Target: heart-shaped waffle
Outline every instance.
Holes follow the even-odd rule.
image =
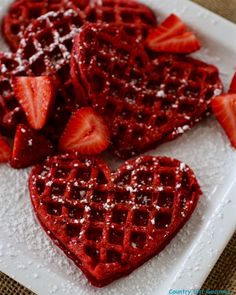
[[[45,14],[50,11],[66,10],[70,8],[76,9],[76,6],[83,10],[87,5],[90,0],[58,0],[54,1],[36,0],[18,0],[13,2],[3,20],[2,29],[3,35],[6,41],[9,45],[12,51],[16,51],[25,30],[30,23],[35,19]]]
[[[47,159],[44,163],[35,167],[30,176],[29,185],[32,203],[37,216],[43,228],[52,239],[65,253],[84,273],[92,284],[100,287],[108,284],[122,276],[127,275],[146,261],[161,251],[170,241],[187,221],[196,207],[201,191],[197,181],[191,169],[186,165],[172,158],[144,156],[130,160],[124,164],[115,172],[111,172],[107,165],[102,160],[94,158],[86,158],[73,154],[66,154]]]
[[[177,55],[157,54],[148,51],[138,39],[132,37],[122,28],[112,25],[86,24],[75,39],[72,57],[71,72],[76,88],[80,86],[89,102],[106,120],[110,128],[112,136],[112,148],[118,156],[126,158],[142,152],[160,143],[174,138],[178,135],[191,128],[194,123],[199,121],[209,110],[211,98],[222,91],[222,84],[219,77],[218,69],[214,66],[189,57]]]

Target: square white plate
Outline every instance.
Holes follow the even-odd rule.
[[[5,165],[0,166],[0,269],[40,295],[54,294],[59,295],[117,294],[124,295],[154,294],[163,295],[168,294],[170,289],[183,289],[200,288],[236,228],[236,152],[231,147],[224,133],[214,118],[209,118],[175,141],[165,144],[154,150],[149,154],[172,156],[184,161],[194,169],[204,192],[204,195],[190,221],[173,240],[160,255],[152,259],[129,276],[118,281],[102,289],[97,289],[90,286],[83,275],[46,236],[36,221],[32,212],[27,189],[28,170],[22,171],[16,171]],[[186,0],[142,0],[155,10],[160,20],[173,12],[178,13],[199,36],[203,42],[204,47],[196,56],[210,63],[214,63],[220,68],[222,77],[227,87],[236,65],[236,26],[222,18]],[[2,15],[11,1],[1,0],[0,14]],[[0,45],[2,50],[7,48],[1,40]],[[118,163],[110,162],[114,168]]]

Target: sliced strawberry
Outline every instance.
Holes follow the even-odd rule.
[[[235,73],[231,83],[229,93],[236,93],[236,73]]]
[[[236,148],[236,94],[223,94],[225,95],[216,96],[212,101],[212,108],[215,115],[221,125],[229,138],[233,146]]]
[[[54,82],[53,78],[45,76],[39,77],[16,77],[13,82],[15,95],[18,101],[22,107],[26,115],[28,121],[30,125],[33,129],[39,130],[43,128],[47,120],[52,106],[54,101],[55,93],[55,89]]]
[[[10,164],[14,168],[25,168],[33,165],[38,163],[46,158],[47,156],[52,154],[54,150],[52,145],[50,141],[42,135],[28,127],[26,125],[20,124],[17,128],[15,136],[13,150]]]
[[[151,49],[157,52],[180,53],[185,54],[186,54],[194,52],[200,49],[201,47],[200,43],[196,36],[192,33],[190,32],[186,32],[186,33],[169,38],[159,42],[152,45],[152,47],[149,46]]]
[[[164,20],[164,22],[155,29],[150,32],[148,36],[147,41],[150,46],[151,47],[155,47],[156,43],[167,39],[171,37],[185,33],[187,31],[187,27],[177,15],[173,14],[172,14]]]
[[[11,149],[9,145],[5,139],[0,135],[0,163],[3,163],[8,162],[11,156]]]
[[[93,155],[98,154],[107,149],[109,142],[109,131],[102,118],[96,114],[92,108],[81,108],[74,113],[70,119],[60,140],[60,149],[63,151],[76,151],[84,155]]]
[[[146,42],[148,47],[152,50],[157,52],[180,53],[186,54],[194,52],[200,49],[201,45],[199,41],[195,35],[191,32],[187,32],[187,27],[182,21],[179,17],[172,13],[161,25],[149,33]]]

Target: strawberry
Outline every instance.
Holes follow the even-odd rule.
[[[11,154],[11,149],[9,145],[5,139],[0,135],[0,163],[3,163],[8,162],[9,158],[10,160]]]
[[[173,14],[172,14],[164,20],[164,22],[155,29],[151,31],[148,37],[147,42],[148,40],[150,47],[152,43],[154,47],[156,43],[162,41],[171,37],[185,33],[187,31],[187,27],[177,15]]]
[[[197,38],[194,34],[190,32],[186,32],[186,33],[172,37],[163,41],[157,43],[153,49],[158,52],[180,53],[182,53],[186,54],[194,52],[200,49],[201,46]]]
[[[171,14],[161,25],[149,33],[146,42],[148,47],[152,50],[157,52],[180,53],[186,54],[194,52],[200,49],[201,45],[194,33],[188,32],[186,26],[178,16]]]
[[[13,150],[11,159],[10,163],[13,168],[25,168],[38,163],[46,158],[47,156],[52,154],[54,150],[52,145],[50,141],[45,137],[34,130],[23,124],[19,124],[17,128],[14,140]]]
[[[230,140],[233,146],[236,148],[236,94],[222,94],[224,95],[217,96],[213,99],[211,103],[212,105],[212,109],[216,117],[226,133]]]
[[[53,104],[55,95],[55,87],[53,78],[45,76],[39,77],[15,77],[13,83],[15,95],[19,103],[22,107],[24,111],[28,121],[30,125],[33,129],[39,130],[43,128],[47,120]]]
[[[71,117],[60,140],[59,146],[62,151],[76,151],[84,155],[93,155],[98,154],[107,149],[109,142],[109,131],[102,118],[96,114],[92,108],[82,108],[76,111]]]
[[[229,93],[236,93],[236,73],[235,73],[231,83]]]

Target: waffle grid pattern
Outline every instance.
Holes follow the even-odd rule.
[[[35,19],[51,11],[56,11],[65,10],[69,8],[77,9],[75,8],[78,7],[83,10],[87,4],[87,1],[82,1],[84,0],[79,1],[57,0],[50,1],[40,0],[34,1],[36,0],[18,0],[13,3],[10,7],[8,12],[4,18],[2,28],[3,34],[7,42],[10,46],[13,51],[16,51],[25,30],[30,23]],[[75,6],[71,3],[74,2]]]
[[[118,0],[102,0],[104,1],[91,0],[85,11],[86,15],[86,20],[93,23],[110,23],[123,26],[128,34],[139,39],[147,36],[148,31],[152,26],[156,26],[157,22],[156,17],[152,11],[146,6],[134,1]]]
[[[138,154],[157,142],[162,141],[169,137],[174,137],[183,132],[183,128],[188,129],[197,121],[209,111],[209,104],[213,96],[222,92],[222,86],[217,68],[194,59],[173,55],[155,54],[146,50],[134,39],[127,35],[125,31],[114,27],[103,25],[89,25],[76,37],[73,54],[74,74],[83,85],[91,104],[106,118],[111,127],[113,136],[112,141],[116,154],[122,157],[128,157]],[[82,48],[77,44],[83,44]]]
[[[199,187],[189,168],[178,161],[167,158],[143,157],[128,162],[114,173],[110,174],[108,167],[99,160],[82,160],[75,156],[65,155],[47,161],[44,167],[35,168],[32,174],[32,185],[36,188],[31,193],[32,201],[36,208],[36,212],[43,226],[47,228],[49,224],[53,234],[65,245],[70,245],[74,253],[79,253],[85,263],[89,263],[92,273],[99,264],[109,265],[113,264],[129,266],[133,264],[132,260],[135,256],[138,261],[149,255],[151,250],[157,246],[163,238],[168,237],[175,226],[180,227],[180,225],[194,206],[196,196],[199,192]]]

